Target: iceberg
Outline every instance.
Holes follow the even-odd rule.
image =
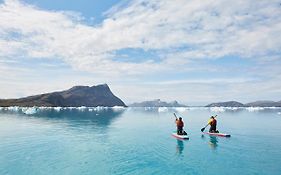
[[[145,112],[146,111],[150,111],[154,109],[153,107],[144,107]]]
[[[115,111],[121,111],[127,109],[125,107],[121,106],[116,106],[112,107],[112,110]]]
[[[54,110],[58,112],[62,110],[62,107],[53,107]]]
[[[158,112],[167,112],[168,110],[168,108],[166,107],[159,107],[158,110]]]
[[[225,112],[225,108],[223,107],[212,107],[209,109],[213,112]]]
[[[247,107],[246,110],[250,111],[248,112],[253,112],[263,110],[266,108],[262,107]]]
[[[174,110],[181,113],[186,111],[189,110],[188,108],[184,107],[174,107]]]
[[[7,110],[15,112],[18,112],[20,109],[20,107],[16,106],[10,106],[12,107],[7,107]]]
[[[23,108],[22,111],[24,114],[31,115],[37,113],[38,110],[37,107],[25,107],[27,108]]]
[[[87,107],[83,106],[75,108],[80,111],[84,111],[87,110]]]

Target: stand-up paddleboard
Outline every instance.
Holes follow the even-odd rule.
[[[188,140],[189,138],[189,136],[187,135],[178,135],[175,131],[174,133],[173,131],[172,136],[178,139]]]
[[[212,133],[208,132],[204,132],[202,133],[207,134],[213,136],[227,137],[228,137],[232,136],[230,134],[220,133]]]

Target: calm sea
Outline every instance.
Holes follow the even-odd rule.
[[[235,175],[239,174],[248,175],[281,175],[281,108],[275,108],[142,108],[80,108],[0,108],[0,175],[93,175],[106,174],[174,175],[192,174],[205,175]],[[206,123],[209,117],[218,114],[218,128],[220,132],[231,134],[231,138],[213,137],[201,134],[200,130]],[[173,112],[184,119],[186,132],[190,135],[190,140],[184,141],[176,139],[170,135],[175,129]]]

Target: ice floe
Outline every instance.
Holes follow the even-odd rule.
[[[158,110],[158,112],[168,112],[168,108],[166,107],[159,107]]]
[[[31,107],[26,107],[13,106],[9,107],[0,107],[0,111],[7,112],[14,112],[21,113],[29,115],[35,114],[39,112],[46,111],[55,111],[57,112],[69,110],[75,110],[83,112],[87,111],[92,112],[97,112],[106,110],[121,111],[126,109],[128,108],[120,106],[108,107],[104,107],[100,106],[96,107],[87,107],[83,106],[79,107],[35,107],[37,106]]]
[[[264,107],[247,107],[246,110],[250,112],[259,111],[263,110],[266,108]]]
[[[212,107],[209,109],[213,112],[225,112],[225,108],[223,107]]]
[[[28,108],[23,108],[22,111],[24,114],[31,115],[37,113],[38,109],[37,107],[26,107]]]
[[[276,110],[280,116],[280,112],[281,108],[279,107],[129,107],[129,108],[121,106],[107,107],[97,106],[99,107],[87,107],[83,106],[79,107],[35,107],[37,106],[31,107],[26,107],[12,106],[10,107],[0,107],[0,112],[12,112],[21,113],[29,115],[44,111],[53,111],[57,112],[64,111],[70,111],[74,110],[84,112],[100,112],[108,110],[117,111],[115,112],[126,110],[140,110],[157,112],[161,113],[166,112],[174,112],[183,113],[187,111],[200,110],[210,110],[211,112],[220,113],[231,111],[245,110],[246,111],[250,112],[254,112],[266,110],[272,110],[272,111]]]
[[[182,113],[180,112],[184,112],[188,110],[190,110],[186,107],[174,107],[173,109],[177,112]]]
[[[125,107],[121,106],[115,106],[111,108],[113,111],[122,111],[126,109]]]

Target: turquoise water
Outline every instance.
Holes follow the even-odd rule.
[[[89,174],[157,174],[161,175],[182,174],[216,175],[221,174],[235,175],[240,174],[268,174],[273,175],[281,174],[281,109],[245,110],[247,109],[229,110],[215,112],[208,109],[193,108],[189,109],[156,109],[146,110],[142,108],[127,108],[129,109],[78,110],[74,109],[56,110],[49,109],[45,110],[38,110],[34,113],[25,114],[21,112],[13,112],[5,110],[0,111],[0,175],[38,175],[45,174],[60,175],[65,174],[70,175]],[[218,114],[218,129],[233,136],[229,138],[202,136],[200,129],[204,126],[210,115]],[[182,116],[186,126],[186,130],[190,135],[190,140],[185,141],[177,140],[171,136],[171,132],[175,129],[173,112],[177,112],[178,116]]]

